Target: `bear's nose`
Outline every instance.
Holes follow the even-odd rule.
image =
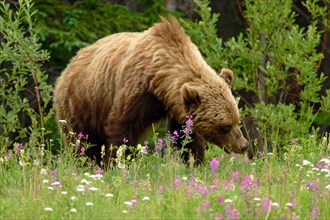
[[[248,147],[249,147],[249,143],[246,141],[245,145],[241,147],[241,149],[243,152],[247,151]]]

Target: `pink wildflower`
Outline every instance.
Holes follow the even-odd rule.
[[[5,157],[6,160],[10,160],[11,156],[11,154],[9,152]]]
[[[232,173],[232,179],[235,181],[239,179],[240,173],[237,171],[236,171]]]
[[[224,219],[222,215],[223,214],[221,214],[217,212],[216,211],[213,215],[214,219],[217,220],[223,220]]]
[[[218,198],[217,203],[219,204],[223,202],[224,200],[224,196],[222,195],[221,194]]]
[[[136,197],[137,196],[133,196],[130,200],[130,201],[132,204],[133,209],[136,205],[138,201]]]
[[[228,191],[235,188],[235,184],[233,180],[228,180],[230,181],[226,181],[222,184],[222,188],[224,191]]]
[[[317,219],[318,218],[319,210],[317,208],[313,208],[311,212],[309,214],[311,215],[309,217],[313,219]]]
[[[83,147],[81,147],[79,155],[80,153],[81,156],[85,154],[85,148]]]
[[[101,168],[97,168],[99,169],[96,169],[96,174],[103,174],[103,170]]]
[[[126,144],[128,141],[128,139],[124,137],[123,139],[123,143]]]
[[[84,139],[86,139],[86,137],[81,131],[77,136],[79,140]]]
[[[233,209],[230,214],[231,219],[239,219],[240,215],[239,211],[235,209]]]
[[[258,155],[260,157],[264,156],[266,154],[263,152],[259,152]]]
[[[20,152],[22,148],[22,144],[21,143],[17,143],[16,146],[15,154],[16,152],[16,154],[20,153]]]
[[[267,199],[263,198],[265,199],[262,199],[262,203],[265,210],[266,211],[268,211],[270,207],[270,203]]]
[[[209,209],[210,205],[210,201],[208,200],[204,200],[203,204],[205,209]]]
[[[215,170],[217,170],[219,165],[219,161],[215,158],[213,158],[210,162],[211,170],[215,172],[217,171]]]

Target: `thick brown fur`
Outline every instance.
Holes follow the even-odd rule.
[[[89,135],[89,141],[97,145],[87,151],[87,155],[100,162],[101,145],[122,145],[124,137],[129,140],[128,144],[136,145],[144,131],[154,122],[166,116],[169,116],[169,129],[173,131],[182,129],[188,115],[192,115],[194,123],[193,132],[194,141],[187,146],[191,151],[198,163],[202,162],[204,158],[204,140],[209,141],[229,151],[241,153],[247,149],[247,142],[238,127],[239,112],[230,88],[235,75],[228,69],[223,69],[219,76],[204,60],[197,48],[179,25],[175,19],[164,19],[146,31],[138,33],[120,33],[111,35],[101,39],[89,46],[80,50],[57,80],[54,97],[54,102],[58,120],[66,120],[68,128],[76,132],[81,132]],[[107,163],[112,156],[110,151],[106,150],[105,158]]]

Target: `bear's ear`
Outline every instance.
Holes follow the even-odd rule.
[[[231,87],[234,80],[234,76],[233,72],[229,69],[227,69],[223,68],[220,73],[220,76],[225,80],[229,87]]]
[[[184,101],[184,106],[187,113],[189,113],[192,109],[197,107],[201,102],[201,98],[199,94],[197,86],[193,86],[189,85],[186,83],[181,88],[180,92],[182,97]]]

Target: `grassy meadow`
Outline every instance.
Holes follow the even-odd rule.
[[[94,164],[87,165],[84,156],[74,157],[72,153],[73,146],[81,144],[78,137],[75,144],[61,147],[61,153],[55,156],[47,149],[52,145],[53,141],[48,141],[44,148],[29,148],[23,143],[16,143],[13,150],[0,156],[0,186],[1,192],[0,219],[311,219],[330,219],[330,172],[329,141],[328,137],[318,138],[310,135],[310,139],[301,140],[300,144],[295,143],[288,147],[288,152],[280,156],[270,152],[259,152],[255,159],[249,160],[245,155],[227,154],[214,146],[209,146],[206,155],[206,160],[203,165],[196,167],[181,162],[179,152],[167,147],[168,141],[164,141],[165,154],[161,155],[156,151],[145,151],[147,143],[138,146],[134,157],[129,157],[120,161],[118,166],[103,170]],[[124,144],[120,147],[129,147]]]

